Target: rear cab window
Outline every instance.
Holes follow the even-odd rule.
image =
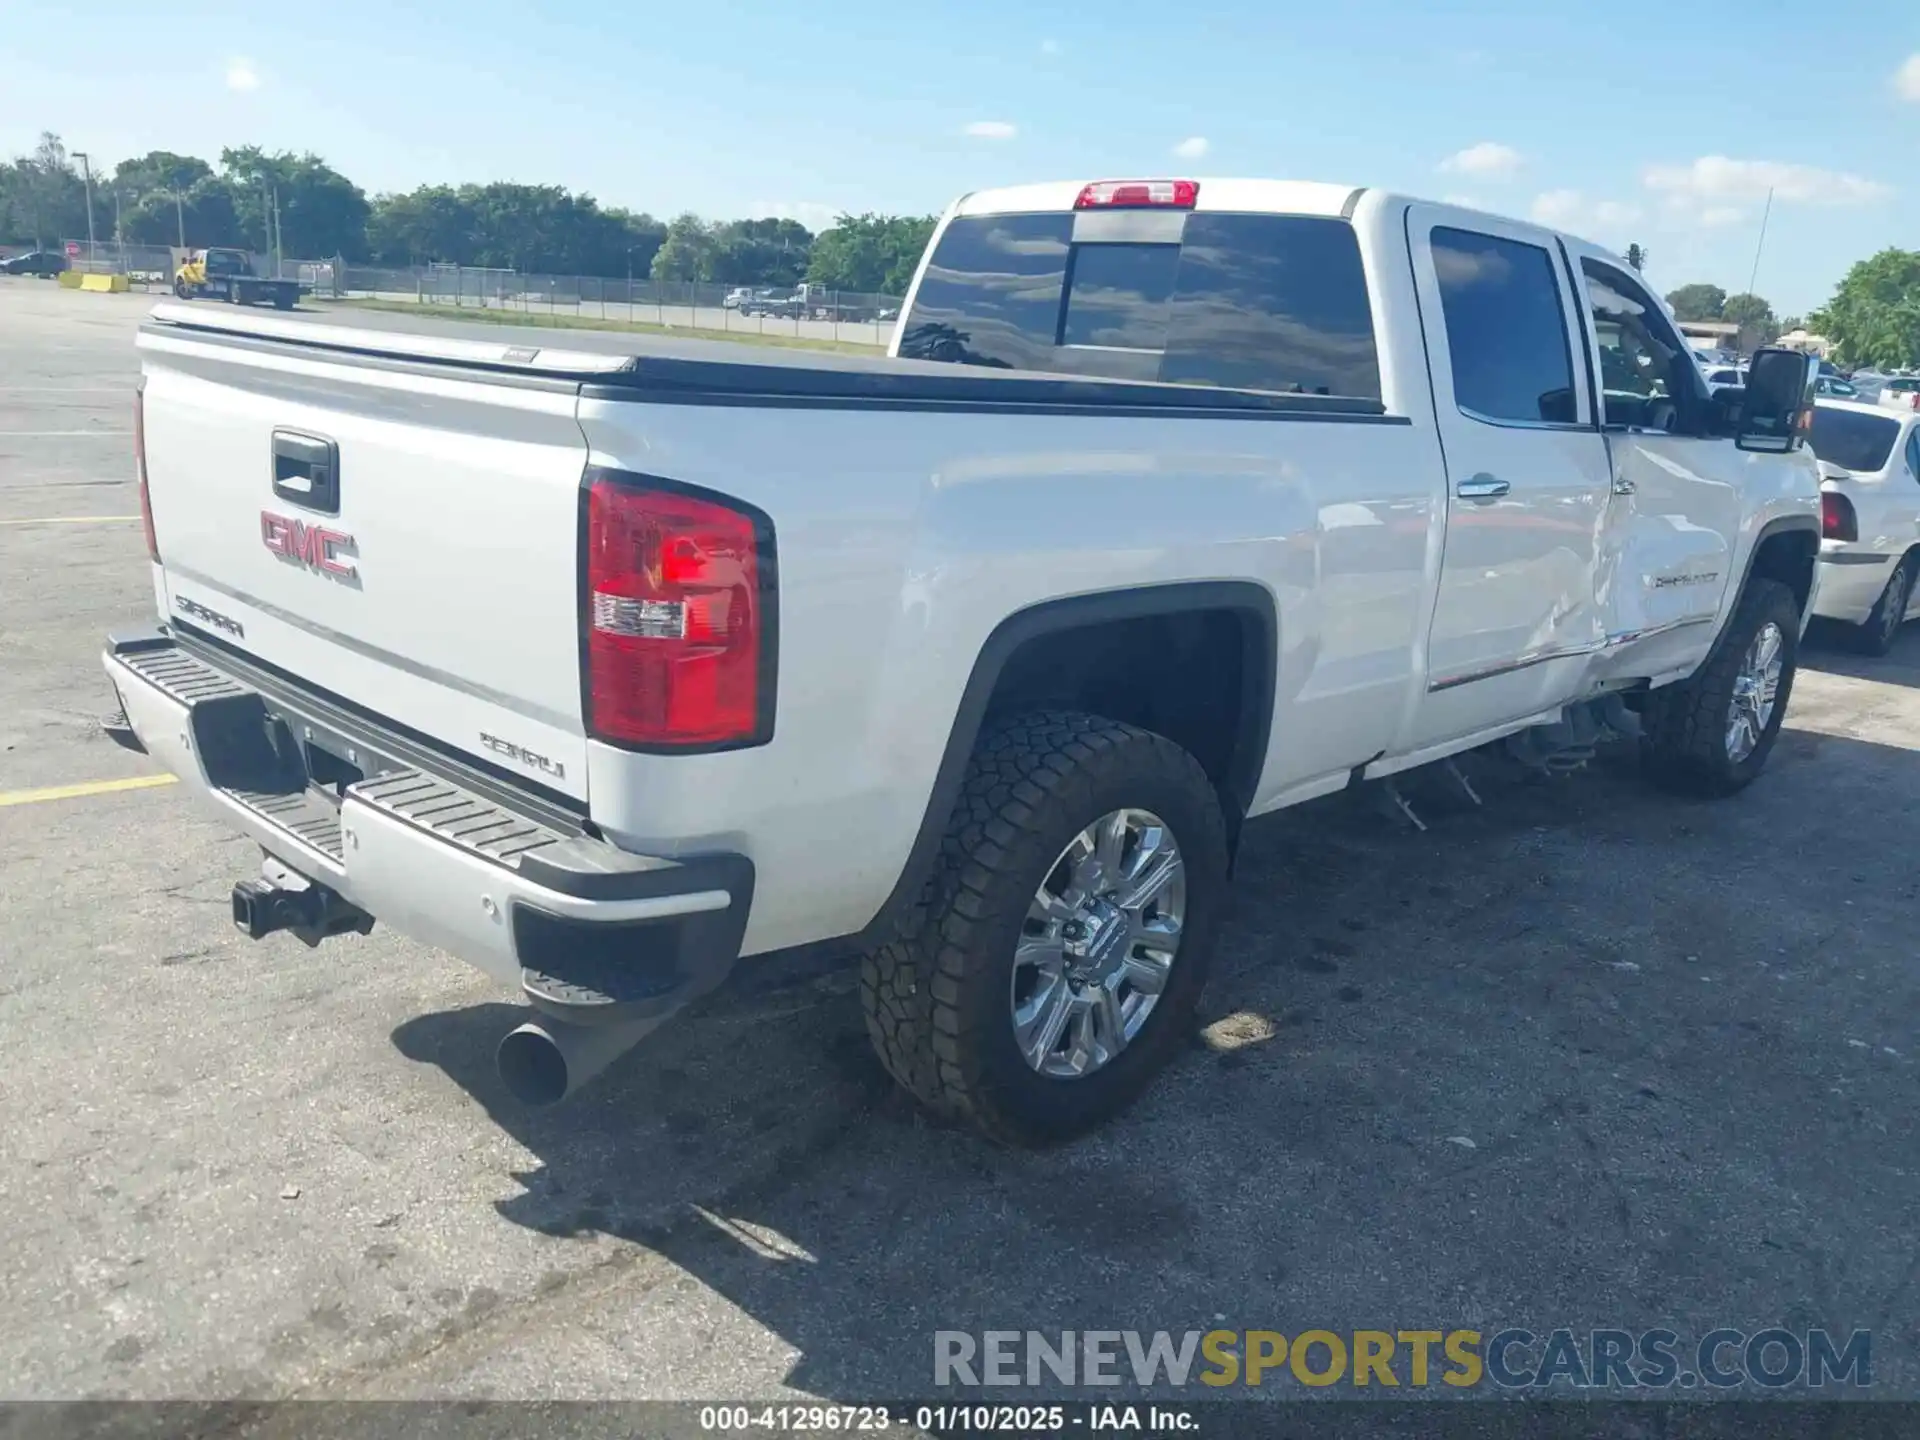
[[[1357,238],[1347,221],[1330,217],[1197,211],[1175,213],[1140,211],[1141,225],[1114,224],[1122,215],[1055,212],[960,216],[949,222],[927,267],[901,330],[901,357],[1084,375],[1380,401],[1382,392],[1373,320]]]
[[[1871,474],[1881,471],[1886,465],[1901,432],[1901,421],[1894,417],[1834,407],[1815,405],[1808,444],[1818,459],[1852,472]]]

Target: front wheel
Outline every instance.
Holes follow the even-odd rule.
[[[871,1040],[888,1071],[926,1106],[1008,1144],[1041,1144],[1083,1133],[1123,1110],[1181,1047],[1204,985],[1225,888],[1228,856],[1225,821],[1212,783],[1194,757],[1162,736],[1096,716],[1048,711],[995,727],[981,739],[909,934],[863,960],[861,998]]]
[[[1690,679],[1652,692],[1643,711],[1642,757],[1648,774],[1659,786],[1676,792],[1712,797],[1732,795],[1752,782],[1763,769],[1782,725],[1796,670],[1801,617],[1793,592],[1778,581],[1754,580],[1743,595],[1707,662]]]

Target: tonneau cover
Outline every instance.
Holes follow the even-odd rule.
[[[376,359],[444,365],[607,386],[650,398],[732,403],[812,401],[816,403],[960,407],[997,406],[1226,413],[1381,415],[1385,408],[1378,401],[1060,375],[869,355],[639,333],[453,321],[431,316],[367,310],[286,314],[167,303],[156,306],[144,328],[148,333],[213,332],[245,341],[298,345]]]

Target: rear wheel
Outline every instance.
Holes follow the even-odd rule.
[[[1212,783],[1194,757],[1163,737],[1103,717],[1043,712],[997,727],[977,747],[937,862],[907,935],[864,960],[861,995],[870,1037],[886,1069],[926,1106],[1008,1144],[1046,1143],[1087,1131],[1125,1108],[1180,1047],[1205,982],[1226,881],[1226,825]]]
[[[1909,553],[1896,566],[1869,618],[1852,632],[1854,647],[1861,652],[1873,656],[1885,656],[1897,640],[1913,595],[1916,568],[1915,557]]]
[[[1752,782],[1764,767],[1784,718],[1796,669],[1801,617],[1792,591],[1777,581],[1756,580],[1749,586],[1707,662],[1688,680],[1652,692],[1643,711],[1642,755],[1647,773],[1663,788],[1712,798],[1733,794]]]

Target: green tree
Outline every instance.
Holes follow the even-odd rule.
[[[681,214],[669,223],[663,241],[650,266],[650,274],[656,281],[707,281],[711,279],[718,245],[714,227],[691,212]]]
[[[1904,367],[1920,365],[1920,252],[1888,248],[1852,266],[1825,307],[1808,317],[1813,328],[1834,342],[1841,364]]]
[[[114,170],[109,184],[119,195],[123,207],[137,203],[153,191],[184,194],[196,184],[213,176],[214,168],[203,159],[164,151],[153,151],[144,156],[120,161]]]
[[[881,216],[869,213],[859,216],[840,215],[833,226],[815,239],[807,275],[808,280],[836,289],[901,295],[906,291],[936,222],[934,217]]]
[[[1778,324],[1782,335],[1806,328],[1806,321],[1804,317],[1795,315],[1783,317]]]
[[[1741,293],[1727,297],[1722,307],[1720,319],[1740,326],[1737,341],[1737,349],[1748,351],[1770,342],[1781,334],[1781,328],[1769,303],[1759,296],[1747,293]]]
[[[239,231],[230,184],[220,176],[208,175],[181,192],[152,188],[122,214],[122,224],[127,239],[133,243],[171,246],[181,244],[197,248],[235,244]]]
[[[220,159],[225,179],[229,185],[239,234],[231,242],[267,251],[277,239],[284,255],[305,257],[358,256],[365,253],[369,205],[362,190],[314,154],[266,153],[255,145],[223,149]]]
[[[792,287],[806,276],[814,236],[797,221],[781,218],[764,218],[721,223],[712,227],[713,251],[704,279],[723,284]]]
[[[1666,296],[1678,320],[1688,322],[1716,321],[1722,319],[1727,297],[1726,292],[1718,286],[1702,282],[1684,285]]]
[[[433,262],[472,263],[473,213],[461,191],[449,186],[423,186],[409,193],[379,195],[372,200],[366,234],[369,255],[375,260],[398,265],[414,265]]]
[[[447,263],[548,273],[618,276],[631,270],[645,275],[667,229],[649,215],[601,208],[591,196],[571,193],[561,187],[497,183],[484,186],[423,186],[410,193],[376,196],[367,225],[367,247],[373,259],[391,264]]]
[[[17,157],[11,164],[0,168],[0,232],[13,241],[27,241],[39,248],[53,245],[62,239],[84,237],[87,233],[86,199],[83,179],[73,165],[59,136],[44,131],[33,155]]]
[[[1636,242],[1628,245],[1624,258],[1629,266],[1637,272],[1644,272],[1647,257],[1644,248]]]

